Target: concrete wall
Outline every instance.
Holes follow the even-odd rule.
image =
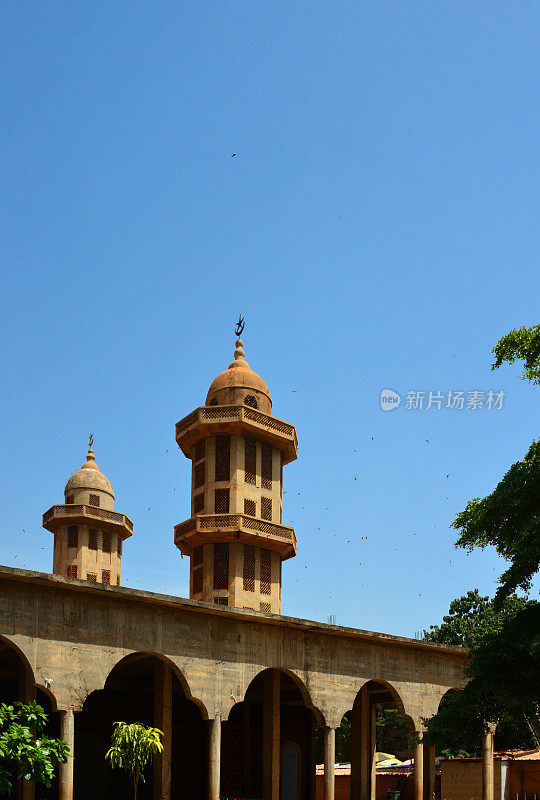
[[[447,800],[482,800],[482,765],[480,760],[464,760],[456,759],[441,762],[441,797]],[[494,759],[494,800],[506,800],[505,795],[501,793],[501,759]]]
[[[28,571],[0,567],[0,634],[15,645],[28,661],[38,685],[45,686],[46,679],[51,681],[49,693],[59,709],[80,709],[89,693],[102,688],[110,671],[126,654],[141,651],[157,654],[173,667],[188,696],[195,700],[206,718],[220,712],[224,720],[235,703],[242,699],[251,681],[261,670],[276,666],[291,674],[320,721],[337,728],[344,713],[351,708],[358,691],[370,679],[383,681],[396,692],[398,703],[414,727],[419,726],[421,717],[433,714],[446,690],[463,685],[464,652],[459,649],[291,618],[266,615],[120,587],[111,587]]]

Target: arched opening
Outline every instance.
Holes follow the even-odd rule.
[[[314,746],[315,738],[315,711],[311,708],[306,689],[298,679],[287,672],[277,669],[267,669],[257,675],[249,685],[243,701],[237,703],[232,709],[227,720],[222,723],[221,765],[221,797],[259,798],[270,796],[269,782],[280,779],[282,800],[308,800],[314,787],[315,775]]]
[[[18,701],[25,703],[35,700],[44,709],[48,716],[48,724],[45,732],[49,736],[57,738],[60,736],[60,720],[59,715],[55,710],[55,704],[45,691],[35,684],[33,673],[26,659],[10,641],[0,636],[0,703],[11,704]],[[35,787],[35,800],[43,800],[47,797],[58,797],[58,777],[56,775],[52,785],[49,789],[39,785]],[[18,796],[16,788],[11,795],[5,795],[10,800],[14,800]]]
[[[200,709],[187,695],[185,680],[174,671],[168,662],[155,655],[142,652],[131,654],[120,661],[110,673],[102,690],[92,692],[86,700],[81,713],[76,714],[75,747],[75,796],[79,800],[93,800],[97,797],[107,800],[127,797],[127,777],[123,771],[111,769],[104,757],[110,745],[113,723],[117,721],[136,722],[160,728],[164,733],[164,755],[147,768],[144,783],[139,785],[138,800],[149,800],[160,795],[164,772],[170,770],[172,800],[204,800],[206,792],[207,733]]]
[[[244,404],[257,410],[258,406],[257,398],[253,395],[247,395],[244,400]]]
[[[412,721],[405,713],[402,701],[395,689],[385,681],[371,680],[365,684],[357,694],[352,708],[343,716],[340,727],[336,731],[335,743],[336,747],[336,792],[342,797],[374,796],[383,797],[390,791],[396,789],[412,791],[412,762],[414,742]],[[318,789],[322,792],[323,772],[323,730],[318,726],[316,735],[317,743],[317,780],[321,785]]]

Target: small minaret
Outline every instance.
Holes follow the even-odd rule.
[[[175,543],[182,553],[190,556],[190,597],[198,600],[274,613],[281,613],[281,562],[296,555],[296,537],[293,529],[282,524],[283,466],[297,458],[297,439],[294,426],[271,415],[272,400],[266,383],[250,367],[245,358],[242,339],[237,339],[233,363],[212,382],[204,405],[176,424],[176,441],[186,457],[192,460],[192,501],[191,518],[175,527]]]
[[[105,584],[121,585],[122,555],[122,541],[133,534],[133,524],[127,516],[114,511],[114,493],[110,482],[97,466],[92,448],[93,438],[91,434],[87,459],[83,466],[70,477],[65,488],[65,504],[51,507],[43,516],[43,527],[54,533],[53,573],[72,578],[78,578]]]

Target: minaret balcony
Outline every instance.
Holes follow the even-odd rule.
[[[296,459],[298,455],[298,442],[294,426],[273,416],[244,405],[225,405],[223,406],[207,406],[199,407],[176,424],[176,441],[186,457],[190,458],[193,445],[202,438],[219,434],[237,433],[253,437],[263,438],[281,451],[284,465]]]
[[[296,536],[293,528],[259,519],[242,513],[229,514],[197,515],[175,526],[174,533],[174,540],[176,545],[184,555],[189,555],[195,546],[216,541],[222,542],[240,542],[278,552],[283,560],[296,556]]]
[[[133,523],[125,514],[88,505],[68,504],[70,505],[55,505],[43,514],[42,524],[45,529],[54,532],[61,524],[72,523],[90,524],[94,522],[99,522],[120,535],[122,539],[126,539],[133,534]]]

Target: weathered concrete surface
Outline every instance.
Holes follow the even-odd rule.
[[[0,634],[16,646],[29,663],[37,684],[45,688],[45,679],[52,681],[48,691],[59,710],[80,710],[89,693],[102,688],[112,668],[125,656],[138,650],[158,655],[173,667],[188,696],[195,700],[206,717],[227,717],[232,706],[242,699],[252,679],[265,668],[282,668],[295,678],[305,699],[325,725],[337,727],[363,685],[370,680],[384,681],[394,692],[399,707],[409,718],[411,726],[419,730],[421,717],[433,714],[446,691],[463,686],[464,650],[366,631],[339,627],[287,617],[273,616],[121,587],[111,587],[31,571],[0,567]]]

